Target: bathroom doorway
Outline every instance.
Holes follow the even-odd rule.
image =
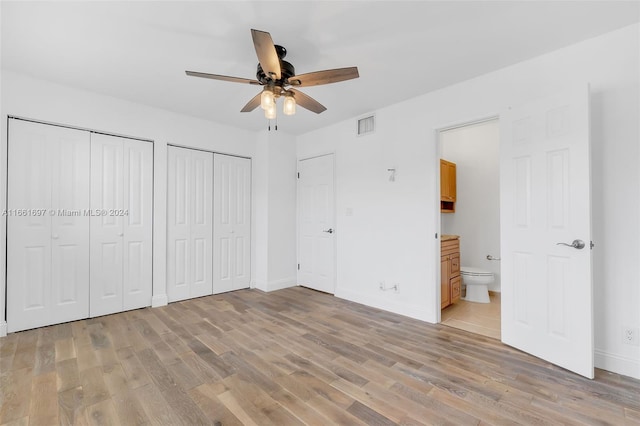
[[[441,192],[440,196],[441,212],[440,230],[442,267],[441,276],[441,324],[497,339],[501,339],[500,254],[500,180],[499,122],[496,117],[489,119],[438,130],[438,141],[441,163]]]

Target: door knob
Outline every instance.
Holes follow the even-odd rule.
[[[558,245],[562,245],[575,248],[581,250],[579,249],[583,249],[585,246],[585,245],[584,241],[577,239],[570,244],[561,242],[555,244]]]
[[[329,233],[331,234],[335,231],[331,228],[327,230],[323,230],[323,232]]]

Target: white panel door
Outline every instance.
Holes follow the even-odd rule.
[[[91,297],[90,316],[98,316],[151,305],[152,283],[152,211],[153,147],[151,143],[119,137],[92,133],[91,142]]]
[[[106,212],[124,211],[123,184],[123,144],[120,138],[97,134],[93,134],[91,138],[91,209],[92,213],[91,220],[91,271],[90,316],[97,316],[122,311],[123,291],[123,216],[112,214],[102,214]]]
[[[212,219],[212,208],[213,154],[201,151],[169,146],[168,151],[168,173],[167,216],[168,233],[167,246],[167,294],[170,302],[212,294],[212,240],[213,236]]]
[[[213,292],[218,293],[246,288],[250,286],[250,267],[251,263],[250,248],[251,176],[251,159],[219,154],[214,154],[214,228],[213,271],[214,275]]]
[[[503,342],[587,377],[593,378],[593,324],[591,262],[590,165],[588,89],[584,87],[567,93],[539,100],[510,109],[501,115],[501,234],[502,266],[502,338]],[[569,246],[575,241],[575,247]]]
[[[153,143],[129,139],[124,141],[124,202],[123,207],[126,213],[123,222],[123,310],[130,310],[150,306],[152,297],[153,235]]]
[[[83,213],[89,209],[89,183],[90,145],[88,132],[12,119],[9,124],[8,167],[7,271],[7,297],[8,329],[11,332],[79,319],[87,317],[89,312],[89,217]]]
[[[333,294],[335,290],[335,248],[334,201],[334,155],[328,155],[299,161],[298,168],[299,173],[298,186],[298,252],[299,266],[297,279],[299,285]]]

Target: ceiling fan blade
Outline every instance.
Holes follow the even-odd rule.
[[[294,97],[296,104],[315,113],[319,114],[325,111],[327,107],[325,107],[314,99],[307,95],[295,89],[291,88],[290,91],[294,93]]]
[[[221,75],[204,73],[191,71],[186,71],[186,74],[190,76],[226,81],[240,83],[255,85],[261,85],[260,81],[250,79]]]
[[[357,67],[350,67],[346,68],[342,68],[320,71],[299,75],[289,78],[289,84],[297,87],[321,85],[343,81],[358,78],[359,76]]]
[[[275,80],[279,80],[281,77],[280,61],[275,48],[271,35],[267,32],[251,29],[252,36],[254,45],[259,62],[265,74]]]
[[[250,112],[260,105],[262,92],[259,92],[256,96],[251,99],[243,108],[240,112]]]

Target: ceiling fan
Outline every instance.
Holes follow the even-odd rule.
[[[259,62],[257,66],[256,79],[250,79],[190,71],[186,71],[186,75],[232,82],[263,86],[263,90],[254,97],[242,108],[241,112],[251,112],[260,105],[265,111],[265,117],[269,119],[276,119],[276,98],[284,97],[283,111],[285,115],[294,115],[296,104],[318,114],[326,110],[325,106],[295,88],[327,84],[358,78],[359,76],[357,67],[339,68],[296,75],[294,65],[284,60],[287,50],[279,45],[274,45],[271,35],[267,32],[252,29],[251,31],[254,45]]]

